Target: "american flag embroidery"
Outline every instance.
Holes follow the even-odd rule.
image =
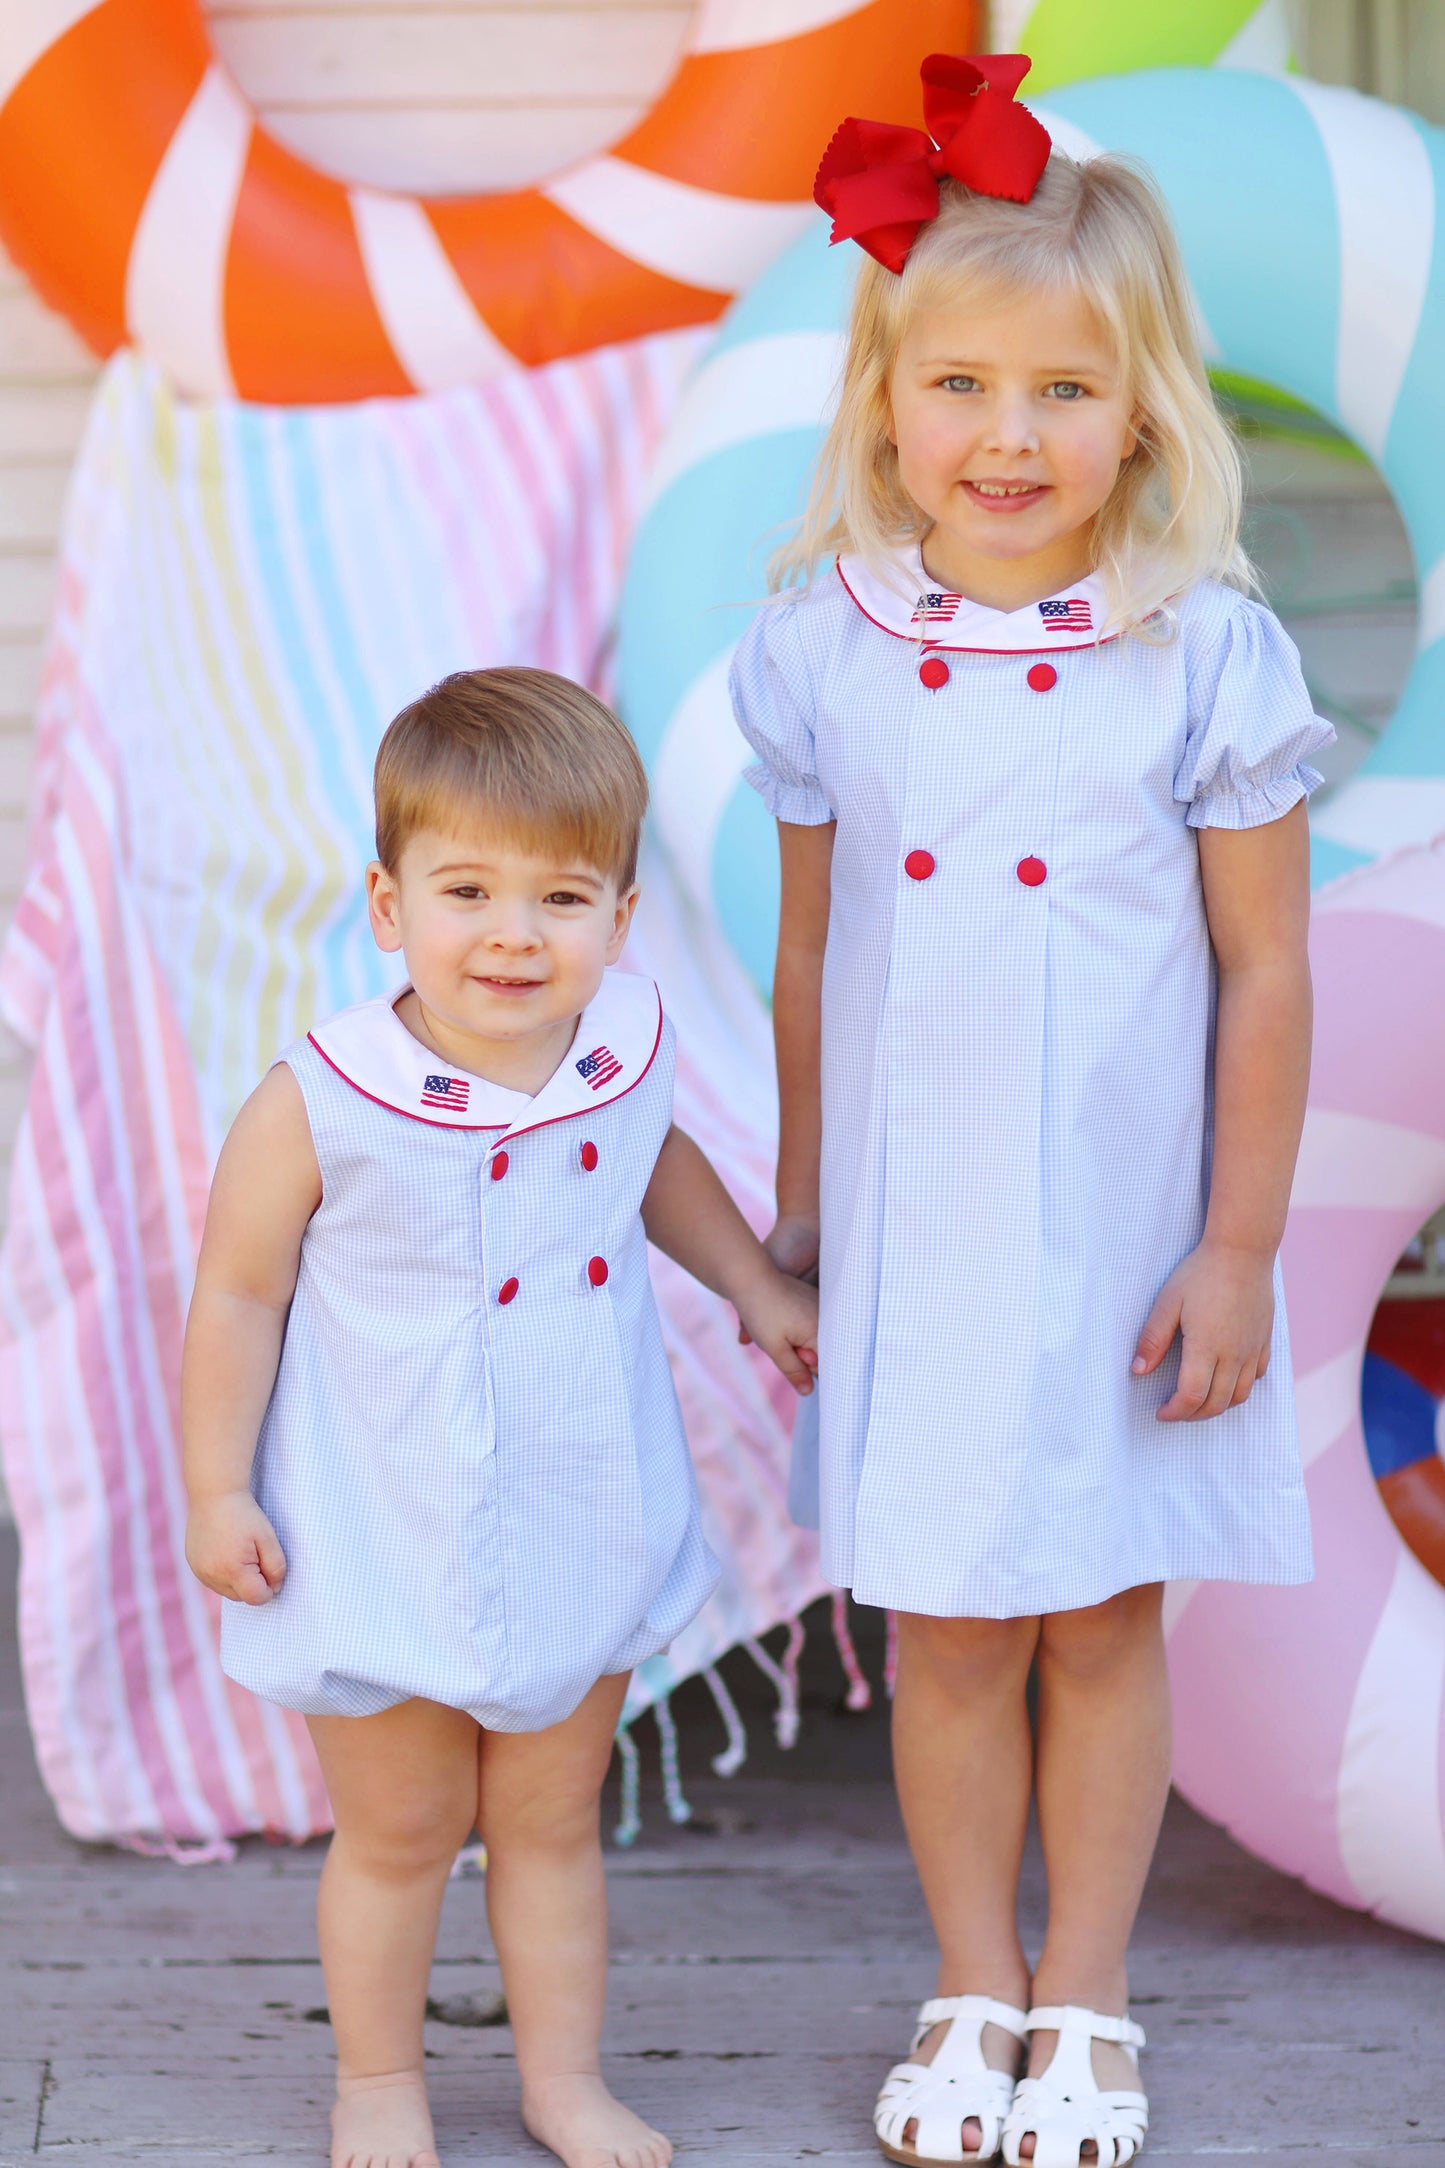
[[[594,1049],[576,1062],[575,1067],[580,1075],[596,1092],[621,1073],[622,1065],[605,1045]]]
[[[462,1113],[467,1111],[470,1088],[468,1080],[450,1076],[432,1074],[425,1077],[421,1098],[423,1105],[442,1106],[451,1111]]]
[[[932,590],[920,594],[912,619],[912,623],[925,625],[946,624],[952,621],[960,606],[962,597],[958,594]]]
[[[1070,598],[1065,600],[1050,600],[1039,602],[1038,607],[1045,632],[1058,632],[1093,631],[1090,602],[1083,598]]]

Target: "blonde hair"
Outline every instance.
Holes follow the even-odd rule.
[[[466,822],[482,822],[522,849],[573,855],[626,889],[635,878],[640,829],[649,798],[646,776],[634,742],[621,721],[592,694],[568,679],[536,668],[502,667],[450,674],[399,713],[382,737],[375,764],[376,855],[391,873],[409,837],[424,828],[450,830]]]
[[[1055,150],[1028,205],[973,193],[952,181],[942,184],[939,216],[923,228],[900,275],[864,255],[855,291],[839,406],[821,452],[799,531],[776,555],[770,568],[774,587],[809,580],[822,560],[853,551],[878,567],[898,543],[922,539],[929,524],[902,486],[896,449],[889,439],[891,378],[907,324],[917,310],[1053,287],[1075,292],[1093,312],[1115,351],[1134,405],[1138,444],[1093,524],[1093,566],[1106,586],[1111,631],[1137,630],[1165,601],[1197,579],[1213,575],[1248,590],[1255,579],[1238,537],[1243,495],[1241,462],[1233,436],[1215,406],[1202,363],[1187,281],[1167,209],[1145,170],[1115,154],[1078,162]]]

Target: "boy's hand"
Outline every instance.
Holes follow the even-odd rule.
[[[817,1369],[818,1291],[775,1267],[756,1293],[740,1309],[740,1338],[745,1345],[751,1339],[766,1353],[802,1397],[812,1392]]]
[[[222,1596],[253,1605],[266,1604],[280,1588],[286,1574],[286,1560],[272,1526],[248,1490],[221,1494],[193,1504],[188,1518],[185,1555],[192,1571],[205,1586]]]
[[[1160,1421],[1205,1420],[1244,1403],[1268,1367],[1274,1311],[1272,1262],[1256,1252],[1215,1248],[1202,1243],[1175,1269],[1158,1297],[1140,1335],[1132,1368],[1134,1375],[1148,1375],[1158,1368],[1179,1332],[1183,1345],[1176,1390],[1156,1414]]]

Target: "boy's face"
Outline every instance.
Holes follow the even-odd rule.
[[[418,830],[404,844],[393,873],[374,861],[367,874],[371,926],[380,949],[403,953],[414,990],[430,1018],[458,1035],[492,1041],[516,1041],[571,1025],[598,991],[605,966],[615,962],[624,947],[638,893],[636,885],[620,893],[614,878],[573,858],[531,855],[479,828],[458,833]]]

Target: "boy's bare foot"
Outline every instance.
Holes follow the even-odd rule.
[[[598,2075],[577,2073],[540,2080],[523,2088],[522,2119],[529,2134],[560,2157],[568,2168],[668,2168],[673,2156],[672,2143],[613,2097]]]
[[[333,2137],[330,2168],[440,2168],[424,2079],[417,2071],[402,2071],[375,2076],[337,2079],[337,2097],[331,2115]]]

